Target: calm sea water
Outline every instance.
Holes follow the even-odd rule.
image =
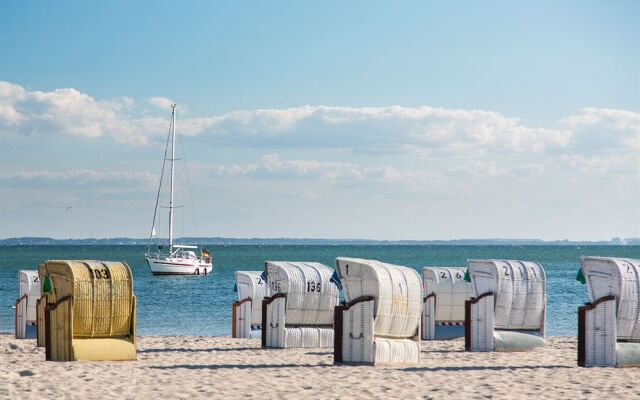
[[[214,255],[214,272],[207,277],[187,276],[152,276],[143,258],[146,248],[142,246],[20,246],[0,247],[0,332],[13,332],[13,311],[11,307],[18,295],[18,270],[23,269],[36,269],[38,264],[47,259],[90,259],[124,261],[132,268],[134,277],[134,291],[138,299],[138,334],[143,335],[230,335],[231,305],[236,295],[233,291],[233,272],[237,270],[262,270],[264,260],[318,261],[333,267],[337,256],[370,258],[420,269],[424,266],[463,266],[468,258],[498,258],[530,260],[540,262],[546,270],[548,299],[547,330],[548,335],[576,335],[577,307],[587,299],[584,286],[575,280],[581,255],[592,255],[640,258],[640,246],[370,246],[337,245],[333,246],[270,245],[266,246],[238,245],[234,246],[208,246]]]

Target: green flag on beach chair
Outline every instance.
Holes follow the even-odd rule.
[[[582,284],[586,284],[586,279],[583,273],[582,268],[579,268],[576,278],[576,280],[582,283]]]
[[[46,294],[50,294],[52,291],[52,286],[50,278],[49,273],[47,272],[44,278],[43,287],[43,292]]]

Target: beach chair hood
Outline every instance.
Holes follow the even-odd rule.
[[[312,262],[266,261],[265,268],[271,295],[278,293],[287,294],[286,315],[287,324],[294,325],[331,325],[333,321],[334,307],[338,304],[339,296],[338,286],[331,280],[334,270],[324,264]]]
[[[511,260],[468,260],[468,270],[475,296],[478,297],[486,293],[494,293],[495,307],[494,325],[496,329],[517,330],[544,330],[546,303],[546,277],[545,272],[541,265],[535,262]]]
[[[267,283],[262,275],[262,271],[235,271],[236,288],[239,302],[251,297],[251,325],[259,325],[261,321],[262,300],[269,295],[269,289]]]
[[[582,269],[586,282],[589,299],[592,303],[606,296],[613,295],[616,303],[617,335],[618,340],[640,340],[640,261],[631,259],[599,257],[582,257]]]
[[[415,334],[420,321],[422,309],[422,283],[418,272],[414,269],[385,263],[374,260],[369,260],[350,258],[337,258],[337,264],[338,272],[343,285],[345,301],[348,303],[361,297],[372,296],[374,300],[375,334],[396,337],[410,337]]]
[[[470,283],[464,280],[466,268],[459,268],[425,267],[423,270],[424,294],[425,298],[433,293],[437,297],[435,319],[437,321],[463,322],[465,318],[465,301],[473,296],[473,289]]]

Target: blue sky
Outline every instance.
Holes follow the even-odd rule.
[[[179,130],[183,137],[197,218],[184,233],[244,237],[360,237],[384,239],[432,239],[518,237],[589,239],[640,236],[640,195],[633,188],[640,184],[640,5],[636,2],[474,2],[185,2],[112,2],[8,2],[0,21],[0,119],[0,237],[31,235],[77,237],[91,230],[95,236],[144,236],[148,232],[169,114],[168,99],[179,103]]]

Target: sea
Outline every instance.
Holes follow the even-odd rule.
[[[577,331],[577,307],[587,300],[585,286],[576,280],[581,255],[640,258],[640,246],[456,245],[227,245],[205,246],[213,253],[214,271],[207,276],[153,276],[143,258],[147,246],[125,245],[17,245],[13,246],[0,246],[0,332],[14,332],[14,304],[18,296],[18,271],[22,269],[34,269],[45,260],[62,259],[88,259],[126,262],[132,268],[134,279],[134,292],[137,297],[137,331],[139,335],[170,335],[231,336],[231,305],[238,295],[233,291],[235,270],[263,270],[265,260],[296,261],[317,261],[333,267],[338,256],[374,259],[421,270],[425,266],[466,266],[466,259],[487,258],[528,260],[541,263],[547,273],[547,295],[548,307],[545,333],[552,336],[575,336]]]

